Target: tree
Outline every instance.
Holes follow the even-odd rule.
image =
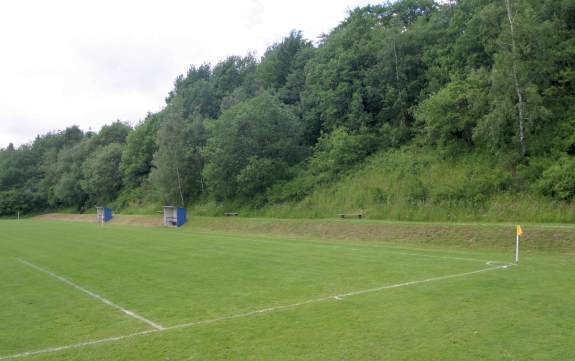
[[[408,140],[413,122],[412,108],[417,102],[425,83],[425,69],[421,56],[426,47],[430,46],[426,40],[427,20],[437,9],[432,1],[413,0],[355,9],[345,21],[326,37],[306,66],[306,84],[301,99],[306,127],[306,137],[311,144],[315,143],[322,132],[330,132],[340,127],[344,127],[353,132],[378,131],[386,124],[398,128],[404,143]]]
[[[122,187],[122,179],[119,171],[123,148],[122,144],[116,143],[112,143],[98,149],[83,162],[82,169],[83,179],[81,182],[81,187],[88,195],[92,204],[100,203],[104,204],[115,199]]]
[[[516,40],[514,18],[511,6],[511,0],[505,0],[506,12],[509,24],[511,43],[511,73],[517,99],[517,106],[519,134],[519,139],[521,147],[521,152],[524,157],[526,155],[525,132],[525,126],[524,121],[525,113],[523,95],[523,91],[519,83],[518,66],[518,50]]]
[[[259,85],[264,88],[276,91],[286,86],[290,75],[295,71],[302,69],[305,64],[305,57],[300,57],[301,54],[306,53],[306,50],[312,48],[312,43],[304,39],[301,32],[292,30],[289,35],[280,42],[273,45],[267,49],[260,63],[257,68],[257,77]]]
[[[255,77],[257,63],[253,55],[249,54],[245,57],[231,56],[219,63],[214,67],[211,82],[213,85],[214,96],[219,101],[218,110],[221,111],[221,103],[227,97],[231,96],[234,92],[237,96],[239,88],[245,99],[254,95],[257,87]],[[228,99],[228,106],[230,105]]]
[[[203,161],[200,150],[206,142],[206,134],[202,118],[184,119],[180,100],[174,100],[166,110],[163,116],[164,117],[157,134],[157,150],[153,158],[153,167],[150,174],[150,181],[157,191],[159,197],[161,201],[183,206],[203,192],[204,182],[202,177]]]
[[[316,47],[296,30],[266,50],[259,64],[253,55],[228,57],[214,65],[191,66],[186,74],[178,76],[162,110],[146,117],[135,129],[119,121],[108,124],[98,132],[85,132],[76,126],[37,136],[33,143],[0,149],[0,213],[20,208],[81,207],[117,198],[118,205],[150,195],[148,200],[185,205],[205,199],[248,201],[289,199],[271,194],[280,188],[299,199],[327,178],[331,181],[378,150],[427,143],[444,156],[474,151],[513,171],[514,186],[520,191],[527,183],[541,186],[529,188],[556,199],[572,201],[572,158],[575,153],[575,8],[572,0],[464,0],[437,2],[430,0],[401,0],[354,9],[331,33],[322,36]]]
[[[472,73],[465,79],[455,79],[430,97],[419,104],[415,111],[416,119],[423,128],[426,141],[443,149],[456,153],[465,150],[470,150],[473,145],[473,131],[477,124],[477,120],[489,111],[488,100],[489,74],[485,68]]]
[[[511,2],[504,0],[504,3],[495,3],[486,6],[483,11],[489,11],[491,18],[496,17],[502,29],[496,39],[497,50],[493,55],[494,62],[491,72],[490,102],[491,109],[479,122],[474,134],[478,144],[500,155],[514,155],[517,161],[525,161],[527,156],[548,150],[551,142],[549,129],[554,126],[548,106],[551,98],[545,96],[545,90],[551,87],[555,65],[553,47],[559,42],[558,35],[562,33],[556,29],[556,24],[537,17],[538,12],[534,6],[542,6],[529,0],[515,1],[515,12],[511,7]]]
[[[118,143],[120,144],[125,143],[127,137],[131,130],[131,128],[129,125],[118,120],[110,125],[106,125],[102,127],[99,133],[92,138],[92,142],[94,142],[96,146],[101,145],[106,145],[114,143]]]
[[[219,199],[229,199],[247,197],[265,189],[277,181],[286,177],[288,168],[302,160],[306,150],[301,146],[302,127],[297,117],[274,97],[266,91],[256,97],[236,105],[223,113],[221,117],[210,124],[210,137],[205,148],[206,165],[203,173],[213,195]]]
[[[160,114],[148,114],[145,120],[134,128],[134,129],[128,136],[126,140],[126,146],[124,149],[120,166],[124,186],[129,189],[133,189],[141,186],[147,178],[151,170],[153,156],[157,149],[156,140],[158,129],[162,120]]]

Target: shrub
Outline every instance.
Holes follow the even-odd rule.
[[[271,160],[267,158],[259,158],[255,156],[249,158],[247,164],[240,172],[236,178],[239,192],[247,196],[253,195],[264,191],[274,183],[278,178],[280,179],[285,178],[286,166],[284,163]]]
[[[0,192],[0,215],[13,215],[17,212],[30,212],[34,210],[42,209],[46,207],[45,200],[41,198],[35,193],[19,190],[11,190],[9,191]]]
[[[561,200],[572,200],[575,196],[575,158],[570,156],[566,156],[559,159],[559,160],[544,171],[541,179],[538,184],[540,189],[543,194]]]
[[[325,172],[332,174],[337,174],[345,170],[363,160],[377,149],[377,139],[374,135],[368,134],[352,134],[343,128],[338,128],[332,132],[321,136],[316,146],[315,153],[310,160],[309,167],[315,174]]]

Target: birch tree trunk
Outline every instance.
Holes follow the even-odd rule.
[[[393,39],[393,48],[395,64],[395,76],[397,92],[398,100],[396,101],[402,102],[402,98],[401,85],[399,75],[399,63],[396,45],[397,34],[396,33]],[[405,127],[405,118],[403,115],[401,118],[401,125]]]
[[[518,76],[517,64],[518,56],[517,47],[515,37],[515,30],[513,16],[511,6],[511,0],[505,0],[507,15],[510,27],[512,51],[512,69],[513,81],[518,102],[517,106],[518,110],[519,132],[519,137],[521,148],[522,155],[525,156],[526,154],[526,146],[524,126],[524,107],[523,94],[520,87]]]
[[[401,95],[400,84],[399,75],[399,71],[398,67],[399,67],[398,61],[398,57],[396,47],[396,40],[394,36],[393,43],[393,47],[395,63],[395,71],[396,85],[398,93],[398,97],[402,96]]]

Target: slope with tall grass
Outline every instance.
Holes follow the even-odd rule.
[[[529,184],[529,180],[516,169],[507,169],[490,158],[475,154],[466,154],[455,157],[444,157],[439,153],[416,147],[408,147],[401,150],[384,151],[372,155],[364,162],[339,175],[313,174],[308,171],[291,181],[273,189],[268,196],[268,202],[263,206],[257,202],[223,204],[207,202],[200,203],[191,208],[195,215],[217,215],[228,209],[240,210],[242,215],[287,218],[330,218],[341,212],[361,212],[368,218],[377,219],[428,221],[478,221],[493,222],[512,221],[535,222],[575,222],[575,208],[572,204],[549,199],[523,190],[538,184]]]

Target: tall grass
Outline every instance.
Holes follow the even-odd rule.
[[[556,201],[539,195],[521,180],[491,159],[477,155],[462,155],[455,159],[443,159],[435,152],[428,152],[424,149],[410,148],[399,151],[381,152],[371,157],[364,163],[332,181],[317,184],[308,195],[301,199],[268,204],[262,207],[252,207],[249,203],[242,206],[221,204],[213,202],[202,203],[192,207],[191,212],[200,215],[220,215],[230,207],[246,216],[289,218],[332,218],[343,212],[363,212],[367,218],[394,220],[433,221],[481,221],[496,222],[507,221],[571,223],[575,221],[575,204]],[[309,183],[295,178],[294,184]]]
[[[401,150],[383,151],[373,155],[360,164],[339,175],[313,172],[300,172],[297,177],[281,187],[273,188],[268,195],[268,202],[262,204],[261,199],[248,201],[218,202],[206,197],[188,206],[190,215],[221,216],[224,212],[237,211],[242,216],[280,218],[334,218],[339,213],[362,212],[366,218],[374,219],[412,221],[433,221],[522,222],[575,223],[575,203],[558,201],[541,195],[527,179],[520,176],[512,169],[507,169],[489,157],[473,154],[464,154],[454,158],[443,158],[438,152],[409,146]],[[128,214],[151,214],[161,209],[162,205],[143,202],[123,207],[122,212]]]

